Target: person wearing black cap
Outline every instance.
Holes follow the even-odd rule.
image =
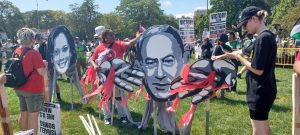
[[[245,65],[248,70],[246,77],[247,89],[247,102],[249,109],[250,117],[254,135],[270,135],[271,131],[268,120],[268,115],[271,108],[276,97],[277,93],[275,73],[275,66],[277,51],[277,47],[275,39],[275,35],[266,28],[265,22],[265,18],[267,15],[266,11],[254,6],[251,6],[244,9],[241,13],[238,28],[243,27],[248,32],[252,34],[259,34],[255,42],[254,41],[253,56],[251,63],[242,57],[242,51],[237,51],[232,53],[228,53],[227,56],[230,58],[235,58]]]

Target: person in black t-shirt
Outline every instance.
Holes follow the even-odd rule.
[[[211,59],[212,53],[212,51],[211,51],[213,47],[211,43],[210,42],[209,38],[206,38],[205,40],[205,44],[201,46],[201,52],[202,50],[201,54],[201,58],[204,58]]]
[[[246,8],[242,11],[240,21],[238,27],[244,26],[242,27],[250,33],[259,35],[254,43],[253,52],[253,57],[251,63],[242,57],[242,51],[238,51],[231,53],[225,54],[231,58],[235,58],[245,65],[248,70],[246,77],[247,89],[247,102],[249,109],[250,117],[254,135],[260,134],[265,135],[270,135],[271,131],[268,120],[268,115],[271,108],[277,95],[277,91],[275,73],[275,66],[277,51],[277,47],[275,39],[275,35],[267,29],[264,20],[267,15],[266,11],[256,7],[252,6]]]

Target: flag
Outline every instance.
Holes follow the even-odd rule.
[[[294,38],[295,39],[300,39],[300,18],[299,18],[294,25],[294,26],[290,34],[290,36]]]

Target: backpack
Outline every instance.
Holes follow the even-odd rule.
[[[27,76],[25,76],[22,64],[22,59],[25,54],[30,50],[29,48],[25,48],[22,52],[19,58],[15,57],[11,58],[10,57],[5,65],[5,69],[6,81],[5,86],[8,87],[15,87],[24,85],[29,77],[30,77],[34,70]],[[15,56],[15,52],[14,52],[12,56]]]

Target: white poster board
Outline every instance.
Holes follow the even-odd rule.
[[[60,110],[60,106],[59,104],[51,103],[44,103],[44,105],[42,111],[41,110],[39,114],[38,127],[39,131],[41,134],[42,135],[61,135],[61,127]]]
[[[193,44],[195,40],[194,29],[194,20],[192,19],[181,18],[180,20],[179,18],[179,32],[182,39],[184,43],[191,43]]]
[[[210,34],[210,38],[215,39],[217,39],[219,35],[226,32],[226,25],[227,11],[222,11],[224,12],[219,12],[211,13],[210,16],[210,29],[209,27]]]

